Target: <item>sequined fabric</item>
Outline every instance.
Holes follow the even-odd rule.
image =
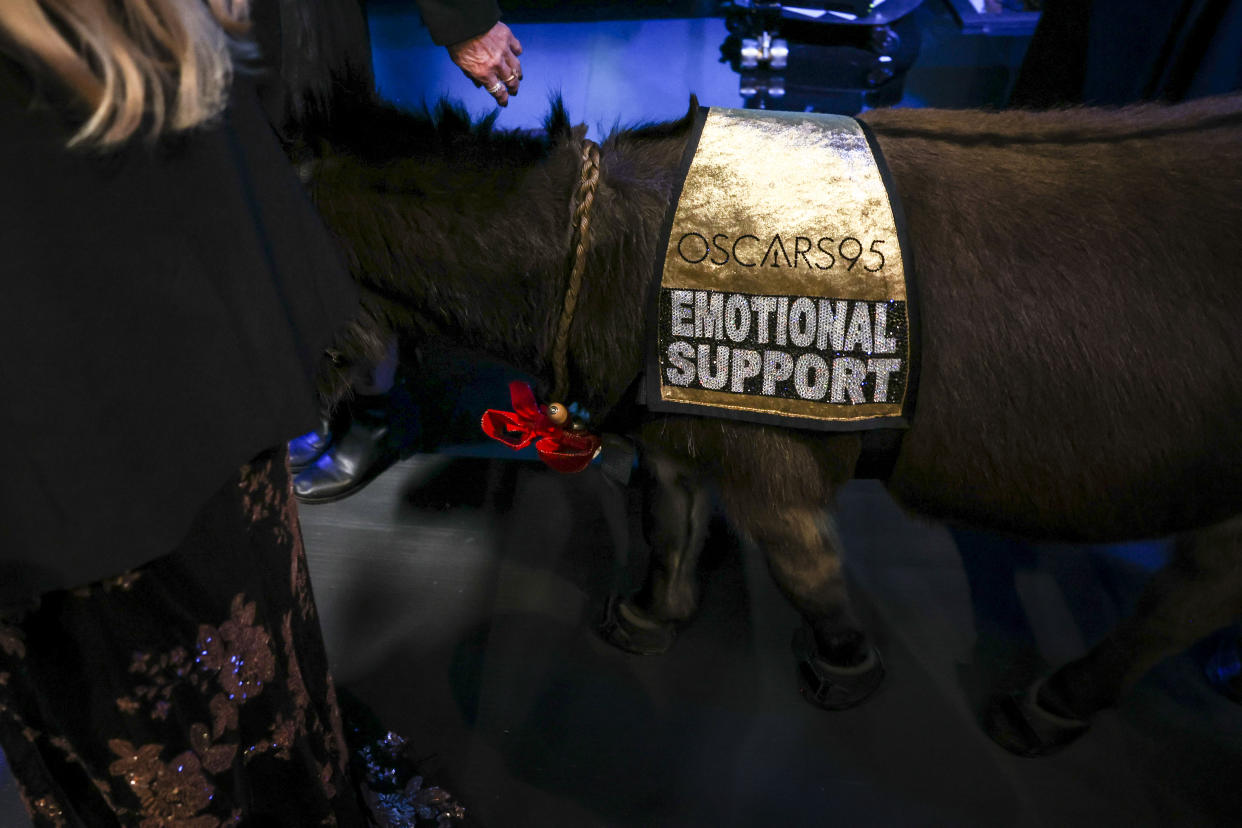
[[[36,610],[0,621],[0,739],[35,826],[120,825],[142,828],[215,828],[248,823],[285,826],[362,826],[368,824],[349,778],[342,724],[322,644],[283,453],[269,452],[247,466],[207,504],[178,550],[135,571],[77,589],[45,594]]]
[[[373,824],[378,828],[449,828],[465,817],[465,808],[446,791],[425,781],[418,771],[418,762],[413,758],[410,743],[400,735],[386,729],[366,706],[350,693],[342,692],[341,701],[346,727],[345,737],[350,751],[350,763],[354,778]]]

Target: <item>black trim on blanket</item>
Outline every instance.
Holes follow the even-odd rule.
[[[906,218],[900,196],[885,158],[872,130],[865,122],[857,120],[867,140],[888,193],[902,255],[906,288],[907,338],[909,360],[905,396],[902,412],[903,427],[881,428],[862,434],[862,452],[856,467],[855,476],[859,478],[887,480],[893,472],[905,432],[913,420],[921,369],[922,349],[919,286],[913,246],[910,242]]]
[[[660,360],[655,348],[650,345],[658,341],[659,306],[664,265],[667,252],[667,241],[670,236],[686,178],[698,146],[710,107],[699,106],[693,115],[693,121],[679,167],[675,185],[671,193],[660,233],[657,237],[660,241],[655,252],[652,277],[647,298],[647,327],[645,343],[647,352],[645,360],[646,367],[643,383],[645,389],[644,404],[652,411],[665,411],[660,392]]]

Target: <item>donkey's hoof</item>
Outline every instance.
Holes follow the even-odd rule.
[[[802,695],[808,702],[827,710],[844,710],[862,703],[878,689],[885,675],[885,671],[880,654],[874,646],[869,646],[867,654],[861,663],[849,667],[835,665],[821,658],[816,647],[813,634],[807,627],[802,627],[795,633],[793,648],[798,663],[799,689]]]
[[[659,621],[649,617],[629,601],[614,595],[609,599],[599,631],[606,641],[623,650],[640,655],[658,655],[666,653],[674,643],[677,632],[673,622]]]
[[[1060,716],[1049,711],[1038,703],[1038,692],[1044,681],[1039,680],[1025,691],[996,696],[991,701],[984,715],[983,725],[987,733],[997,744],[1016,755],[1033,758],[1052,754],[1064,748],[1084,735],[1090,727],[1088,721]]]

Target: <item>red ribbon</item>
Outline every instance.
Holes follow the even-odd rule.
[[[513,412],[489,409],[482,416],[481,427],[487,435],[518,451],[534,443],[538,455],[543,462],[555,470],[564,473],[580,472],[587,467],[599,451],[602,442],[598,436],[585,431],[568,430],[552,422],[537,402],[530,386],[526,382],[516,381],[509,383]]]

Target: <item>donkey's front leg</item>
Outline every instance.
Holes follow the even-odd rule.
[[[710,515],[710,498],[705,480],[691,465],[658,451],[645,452],[640,482],[643,490],[643,526],[651,557],[642,589],[629,599],[614,597],[609,604],[602,631],[607,640],[625,650],[640,654],[659,654],[667,651],[675,640],[677,624],[688,620],[697,609],[698,591],[696,572],[700,553],[705,541]]]
[[[829,709],[844,709],[862,701],[877,689],[885,673],[879,655],[871,645],[853,611],[842,566],[842,544],[829,510],[838,489],[851,477],[860,452],[856,434],[814,435],[736,424],[720,472],[721,495],[731,520],[762,550],[776,584],[802,616],[805,624],[794,637],[803,694],[814,704]]]
[[[885,674],[882,662],[853,612],[841,560],[842,545],[833,520],[825,505],[819,502],[757,502],[754,493],[725,488],[723,494],[727,510],[737,526],[762,550],[776,584],[803,617],[804,625],[794,635],[794,650],[797,658],[801,693],[812,703],[829,710],[847,709],[867,699],[879,686]]]
[[[1022,755],[1033,756],[1047,754],[1075,740],[1087,730],[1090,718],[1101,710],[1115,706],[1126,691],[1159,661],[1184,649],[1242,615],[1242,517],[1179,537],[1170,562],[1153,577],[1140,599],[1134,614],[1082,657],[1057,670],[1045,681],[1037,682],[1025,696],[997,698],[986,713],[985,724],[990,735],[1005,748]]]

